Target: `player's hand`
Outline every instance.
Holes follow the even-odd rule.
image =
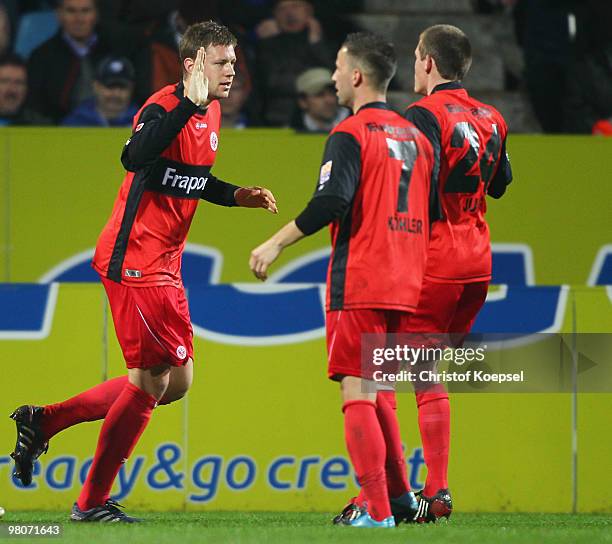
[[[256,277],[262,281],[267,280],[267,271],[269,267],[279,256],[282,250],[282,246],[280,245],[271,238],[253,250],[250,257],[249,264],[250,268]]]
[[[235,191],[234,197],[237,205],[242,207],[253,208],[263,208],[268,210],[273,213],[278,213],[275,197],[273,195],[268,189],[258,186],[246,187],[240,188]]]
[[[198,106],[202,106],[206,103],[208,96],[208,78],[205,76],[204,67],[206,56],[204,47],[200,47],[197,52],[192,72],[186,86],[186,97]]]

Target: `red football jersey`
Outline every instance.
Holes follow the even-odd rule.
[[[412,105],[406,112],[406,117],[428,136],[439,164],[438,187],[439,203],[442,219],[433,223],[426,273],[427,280],[443,283],[487,281],[491,279],[491,257],[489,227],[485,219],[486,206],[485,195],[501,196],[512,178],[510,167],[505,149],[507,126],[501,114],[494,108],[470,97],[458,81],[437,86],[431,94]]]
[[[117,196],[111,216],[99,237],[92,266],[101,274],[115,281],[131,285],[181,285],[181,258],[189,228],[200,198],[204,198],[207,184],[216,179],[209,173],[216,156],[221,115],[219,101],[213,101],[205,111],[200,110],[190,101],[183,96],[183,83],[165,87],[150,97],[135,117],[132,136],[125,146],[122,161],[128,170]]]
[[[432,175],[433,155],[432,146],[417,129],[385,104],[376,102],[364,106],[354,115],[341,122],[332,132],[327,142],[318,185],[312,200],[323,197],[338,198],[347,203],[343,215],[330,224],[333,249],[330,260],[327,282],[327,310],[373,308],[411,311],[416,307],[423,277],[429,239],[430,184]]]

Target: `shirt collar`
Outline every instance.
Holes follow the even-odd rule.
[[[438,85],[434,87],[431,93],[432,94],[439,91],[452,90],[462,89],[464,88],[461,82],[459,81],[452,81],[444,83]]]
[[[371,109],[376,109],[391,110],[391,107],[385,102],[378,101],[376,102],[371,102],[364,105],[360,107],[358,111],[355,113],[358,113],[363,110],[373,108]]]
[[[72,50],[78,57],[82,58],[88,55],[92,47],[94,46],[98,39],[97,33],[92,34],[84,44],[82,44],[76,41],[71,37],[67,33],[63,32],[62,37]]]

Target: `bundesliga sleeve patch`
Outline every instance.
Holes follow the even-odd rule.
[[[331,173],[333,161],[329,160],[321,166],[318,188],[319,191],[323,189],[324,185],[328,182],[331,176]]]

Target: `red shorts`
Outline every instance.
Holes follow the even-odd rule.
[[[183,366],[193,355],[193,334],[187,302],[183,288],[168,286],[133,287],[120,284],[101,276],[101,279],[108,297],[116,333],[128,368],[149,368],[164,364],[175,366]]]
[[[470,332],[476,317],[486,299],[488,288],[488,281],[469,283],[435,283],[424,279],[417,308],[411,315],[405,332],[414,333],[451,333],[465,336]]]
[[[328,311],[326,317],[326,331],[328,355],[328,377],[333,380],[339,381],[345,376],[353,376],[368,379],[372,379],[371,373],[372,367],[362,365],[362,334],[367,333],[386,334],[400,332],[404,332],[411,314],[404,311],[375,309],[359,309],[357,310],[348,310]]]

